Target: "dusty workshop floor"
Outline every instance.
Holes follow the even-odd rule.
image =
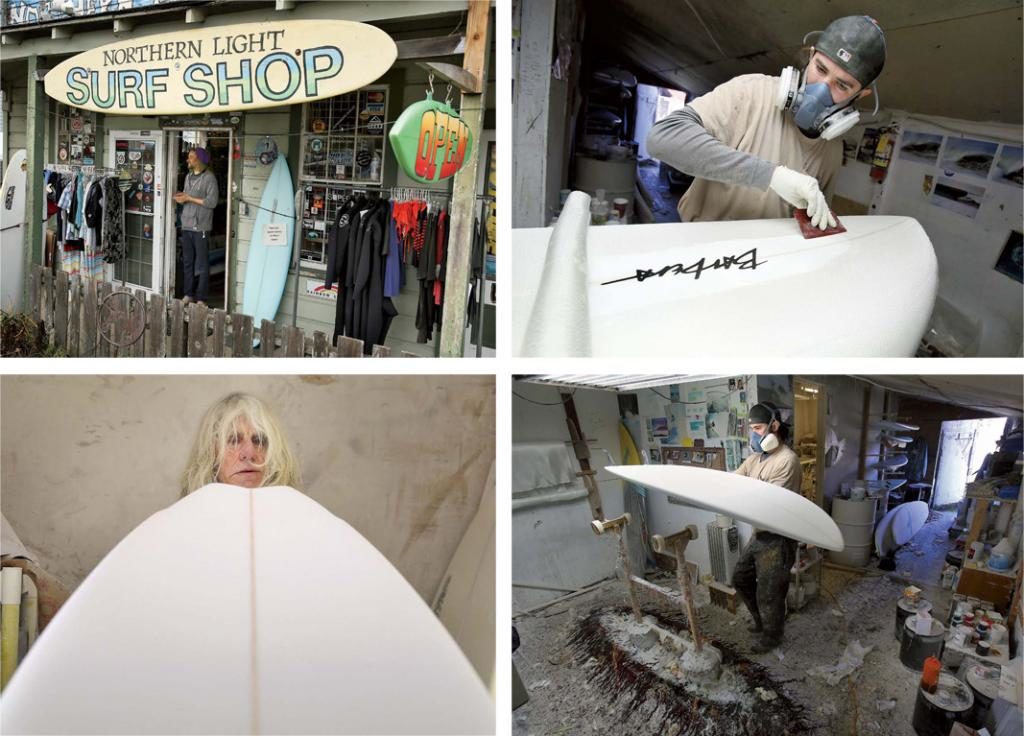
[[[790,733],[914,736],[911,720],[919,675],[901,664],[894,634],[895,604],[905,584],[920,586],[940,617],[947,611],[950,592],[938,586],[945,554],[950,544],[946,533],[954,514],[938,512],[897,555],[895,572],[880,572],[874,560],[862,575],[825,568],[822,594],[788,617],[783,646],[760,656],[750,652],[751,635],[745,630],[749,617],[741,603],[736,616],[710,604],[706,586],[697,586],[701,631],[722,649],[727,668],[737,668],[751,681],[742,697],[752,710],[721,704],[642,674],[639,678],[627,645],[606,645],[611,655],[605,657],[603,639],[594,636],[595,623],[614,616],[628,617],[628,597],[621,581],[608,581],[587,593],[515,619],[522,645],[512,657],[531,699],[513,713],[513,736],[567,736],[571,734],[747,734],[752,723],[773,721],[782,713],[791,718]],[[807,670],[823,665],[835,665],[851,641],[871,648],[854,674],[833,686]],[[651,593],[640,598],[644,613],[658,616],[666,627],[686,627],[679,610]],[[673,576],[659,575],[657,583],[675,588]],[[785,731],[762,727],[762,733],[781,733]]]

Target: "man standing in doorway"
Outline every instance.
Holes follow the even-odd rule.
[[[797,542],[775,533],[755,529],[734,570],[733,584],[754,619],[749,631],[761,635],[752,646],[753,652],[766,652],[781,643],[786,611],[786,599],[790,578],[790,571],[796,556]],[[797,454],[785,444],[791,434],[788,425],[783,422],[781,412],[772,403],[758,403],[750,409],[751,446],[754,451],[735,472],[739,474],[777,485],[799,493],[801,484],[801,468]]]
[[[219,192],[216,177],[207,169],[211,154],[204,148],[198,147],[190,150],[187,160],[189,171],[185,178],[184,191],[174,194],[174,202],[184,205],[181,212],[181,236],[183,256],[185,304],[195,301],[205,303],[208,297],[210,269],[209,256],[209,244],[213,221],[213,213],[219,201]]]

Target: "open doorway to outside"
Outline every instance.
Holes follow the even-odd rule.
[[[230,241],[231,201],[232,130],[226,129],[205,128],[201,129],[168,129],[168,164],[170,193],[182,191],[188,171],[187,159],[189,151],[197,147],[205,148],[210,154],[209,169],[217,179],[219,195],[218,202],[213,214],[213,224],[209,239],[210,280],[207,303],[212,308],[225,308],[228,300],[229,270],[228,245]],[[174,260],[168,265],[172,277],[169,284],[169,291],[176,299],[185,296],[184,272],[180,217],[182,206],[177,204],[168,195],[167,241],[174,244]]]
[[[942,423],[935,474],[932,506],[948,508],[959,503],[965,496],[967,484],[982,477],[981,470],[986,457],[997,450],[997,442],[1002,436],[1007,423],[1005,417],[948,421]]]

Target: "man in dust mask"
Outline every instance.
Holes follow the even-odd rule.
[[[775,533],[755,529],[733,572],[733,584],[749,611],[753,620],[750,631],[758,635],[751,648],[756,652],[768,651],[781,643],[785,619],[786,601],[791,569],[796,557],[797,542]],[[801,467],[797,454],[785,443],[791,434],[778,408],[767,402],[757,404],[750,409],[748,423],[751,430],[750,446],[753,452],[735,472],[739,474],[777,485],[798,493],[801,489]]]
[[[859,114],[852,105],[869,94],[884,65],[886,52],[884,35],[875,20],[867,16],[850,16],[834,20],[824,31],[807,34],[804,41],[817,34],[814,44],[803,49],[805,64],[802,72],[788,66],[779,77],[757,74],[743,75],[730,80],[656,123],[648,134],[647,147],[649,154],[696,178],[677,206],[683,221],[705,221],[789,218],[793,208],[806,209],[813,225],[822,229],[836,224],[827,204],[842,162],[842,135],[859,122]]]

